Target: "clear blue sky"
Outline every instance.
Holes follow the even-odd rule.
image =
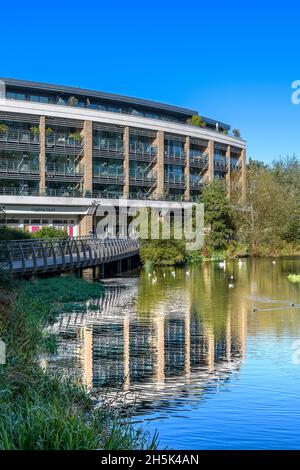
[[[53,0],[49,2],[6,2],[1,4],[1,49],[0,76],[19,78],[85,87],[156,100],[197,109],[200,114],[227,122],[234,127],[238,127],[248,142],[248,156],[269,162],[278,155],[297,154],[300,158],[300,105],[296,106],[291,104],[291,82],[300,78],[299,61],[299,22],[300,6],[294,1],[276,3],[269,1],[199,1],[194,0],[170,1],[98,1],[70,2]]]

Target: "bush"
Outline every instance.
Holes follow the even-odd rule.
[[[19,229],[11,228],[13,227],[3,226],[5,227],[0,227],[0,240],[5,241],[11,240],[15,240],[30,239],[31,237],[31,233],[23,231],[24,230]]]
[[[58,239],[67,239],[68,235],[66,231],[52,227],[47,226],[43,226],[39,231],[33,233],[32,236],[34,238],[40,238],[49,239],[53,238]]]
[[[142,243],[140,250],[140,257],[143,263],[150,262],[154,265],[172,265],[183,264],[186,260],[187,257],[185,249],[185,242],[180,240],[154,240]]]

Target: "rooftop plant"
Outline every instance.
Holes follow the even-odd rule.
[[[78,99],[74,96],[70,96],[68,100],[68,105],[71,106],[76,106],[78,103]]]
[[[234,129],[232,130],[234,137],[240,138],[241,136],[240,130],[238,129]]]
[[[197,115],[193,115],[188,121],[188,125],[189,124],[199,127],[205,127],[206,125],[206,124],[202,117]]]

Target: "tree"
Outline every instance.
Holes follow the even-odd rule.
[[[241,134],[239,129],[234,129],[232,130],[234,137],[239,138],[241,137]]]
[[[68,237],[68,233],[64,230],[63,230],[48,226],[43,226],[41,229],[36,232],[32,233],[32,237],[34,238],[51,239],[67,239]]]
[[[291,223],[296,220],[297,212],[299,215],[298,203],[294,193],[288,192],[283,184],[277,179],[274,169],[253,164],[249,166],[248,171],[246,201],[236,209],[236,223],[238,227],[238,237],[240,241],[247,243],[250,247],[252,254],[259,254],[264,246],[274,249],[279,246],[288,239],[290,233]]]
[[[188,123],[197,127],[205,127],[206,125],[206,124],[202,117],[197,115],[193,115],[188,121]]]
[[[235,230],[232,211],[229,200],[226,194],[226,188],[224,182],[216,179],[206,186],[202,194],[201,201],[204,205],[204,212],[205,226],[209,228],[209,232],[206,238],[206,245],[213,250],[218,250],[225,249],[228,244],[228,241],[233,238]]]

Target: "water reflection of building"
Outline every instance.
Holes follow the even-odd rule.
[[[165,290],[165,297],[146,315],[140,315],[134,302],[137,292],[137,284],[127,288],[116,288],[108,290],[104,299],[100,299],[98,310],[89,310],[84,314],[76,312],[63,316],[60,322],[53,325],[53,331],[59,334],[61,359],[64,366],[68,357],[75,357],[70,367],[81,371],[83,380],[88,387],[112,390],[114,388],[138,392],[138,401],[144,402],[162,399],[166,393],[181,393],[187,385],[192,383],[200,389],[215,379],[227,379],[233,370],[238,370],[245,351],[245,321],[241,321],[242,311],[237,319],[228,311],[225,331],[218,332],[214,326],[207,322],[192,309],[193,304],[189,290],[175,289]],[[70,342],[72,334],[76,341]],[[64,337],[67,329],[68,335]]]

